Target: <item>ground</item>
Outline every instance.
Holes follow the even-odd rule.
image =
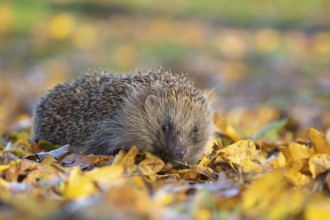
[[[256,0],[248,1],[163,1],[151,2],[146,0],[122,1],[46,1],[36,0],[33,5],[28,1],[5,1],[0,2],[0,201],[0,219],[103,219],[107,218],[164,219],[326,219],[330,209],[330,29],[329,21],[330,2],[322,0],[261,2]],[[58,146],[46,141],[34,143],[29,140],[32,110],[39,97],[56,84],[90,71],[127,72],[141,71],[160,67],[180,73],[189,73],[188,77],[208,94],[215,112],[214,121],[214,133],[203,156],[198,164],[190,164],[185,169],[175,170],[170,164],[147,152],[138,152],[136,148],[113,156],[83,155],[73,153],[69,146]]]

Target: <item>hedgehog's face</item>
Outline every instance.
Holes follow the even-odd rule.
[[[177,168],[181,164],[191,164],[196,163],[203,153],[211,132],[211,115],[208,104],[205,98],[202,98],[198,100],[192,100],[192,98],[184,94],[173,96],[170,93],[169,95],[161,97],[150,95],[146,98],[145,104],[145,108],[147,120],[147,125],[149,134],[147,134],[152,140],[152,146],[151,151],[166,160],[172,161]]]

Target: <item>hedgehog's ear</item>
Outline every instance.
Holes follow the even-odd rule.
[[[150,96],[146,96],[148,97],[146,98],[144,107],[147,113],[150,113],[155,111],[155,109],[160,107],[160,101],[158,97],[154,95],[148,95]]]

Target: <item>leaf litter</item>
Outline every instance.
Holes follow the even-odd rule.
[[[234,124],[227,122],[218,122],[220,116],[214,116],[217,127],[205,153],[198,164],[188,164],[184,169],[174,169],[171,164],[148,152],[139,152],[135,146],[127,152],[121,151],[115,156],[93,155],[84,155],[73,151],[69,145],[57,146],[44,141],[33,143],[28,140],[29,133],[13,134],[16,138],[8,142],[0,152],[0,183],[1,219],[18,219],[28,216],[29,219],[103,219],[107,218],[122,219],[214,219],[221,218],[242,219],[295,219],[299,218],[316,219],[330,215],[330,145],[328,132],[322,132],[310,127],[305,133],[305,136],[297,135],[287,127],[288,118],[270,122],[252,136],[245,130],[237,130]]]

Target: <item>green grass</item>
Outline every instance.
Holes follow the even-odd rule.
[[[43,1],[38,1],[40,0],[32,1],[23,0],[19,1],[14,1],[8,4],[12,7],[12,8],[14,12],[14,23],[15,27],[14,27],[16,32],[24,34],[24,33],[29,31],[31,27],[37,24],[41,21],[48,17],[50,9],[49,10],[48,4]]]
[[[17,30],[26,31],[28,27],[37,23],[48,16],[59,11],[67,11],[73,13],[79,13],[85,16],[93,16],[97,18],[98,14],[103,14],[106,16],[114,14],[128,13],[134,15],[139,14],[139,16],[171,16],[180,19],[190,18],[211,20],[215,22],[220,22],[226,25],[239,25],[252,27],[257,26],[269,25],[280,27],[291,27],[297,25],[303,25],[307,23],[315,23],[321,26],[329,26],[328,20],[330,12],[330,2],[326,0],[290,0],[292,1],[280,0],[272,1],[268,0],[264,1],[258,0],[235,0],[231,1],[221,0],[220,1],[206,0],[202,1],[198,0],[181,1],[171,0],[167,1],[135,0],[129,1],[113,0],[106,4],[101,1],[78,0],[64,1],[51,1],[35,0],[33,1],[25,0],[7,1],[1,4],[7,4],[13,6]]]

